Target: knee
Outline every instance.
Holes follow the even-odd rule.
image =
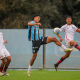
[[[53,38],[54,40],[58,40],[54,37]]]
[[[8,56],[7,58],[6,56],[7,62],[11,62],[11,56]]]
[[[72,44],[70,45],[76,45],[77,43],[77,42],[72,40],[70,43]]]
[[[76,43],[78,42],[74,42],[74,45],[78,44]]]
[[[11,58],[8,58],[7,61],[10,62],[11,62]]]
[[[4,64],[8,61],[5,60],[1,62],[5,63]]]
[[[57,40],[54,36],[52,39],[54,42],[57,41]]]
[[[67,58],[71,55],[67,55],[67,57],[65,58]]]

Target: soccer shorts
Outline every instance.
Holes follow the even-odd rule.
[[[71,39],[65,39],[65,44],[66,44],[68,48],[72,48],[74,46],[70,45],[70,43]]]
[[[47,37],[42,37],[40,40],[36,41],[32,41],[32,51],[33,53],[37,53],[41,45],[46,44],[47,44],[46,40],[47,42]]]
[[[10,56],[10,53],[6,50],[1,50],[0,53],[0,60],[6,57]]]

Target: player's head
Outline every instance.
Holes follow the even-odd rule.
[[[67,24],[70,25],[71,25],[72,20],[71,16],[67,16],[66,19]]]
[[[38,23],[39,22],[41,17],[40,16],[39,14],[35,14],[34,17],[33,17],[35,22]]]

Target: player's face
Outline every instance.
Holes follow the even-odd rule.
[[[66,21],[68,25],[71,25],[72,19],[71,18],[67,18]]]
[[[34,18],[37,24],[40,20],[40,16],[38,16]]]

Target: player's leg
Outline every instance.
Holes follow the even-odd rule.
[[[4,67],[4,71],[3,71],[5,75],[9,76],[9,74],[7,72],[8,67],[11,61],[11,56],[7,56],[6,59],[7,59],[6,63]]]
[[[3,76],[5,74],[3,73],[2,72],[3,68],[6,62],[6,58],[2,58],[2,60],[1,58],[2,62],[0,66],[0,76]]]
[[[7,50],[5,51],[6,59],[6,63],[4,67],[4,71],[3,71],[5,75],[9,76],[9,74],[7,72],[8,67],[11,61],[11,57],[9,52]]]
[[[67,48],[62,44],[54,37],[47,37],[47,43],[53,42],[57,45],[64,49],[64,51],[72,51],[74,49],[69,49]]]
[[[75,45],[73,46],[80,51],[80,48],[76,41],[72,40],[70,42],[71,45]]]
[[[41,40],[32,42],[32,47],[33,55],[31,61],[30,59],[30,64],[28,68],[27,76],[30,77],[30,73],[32,65],[33,65],[35,60],[37,56],[38,51],[41,44],[40,45],[42,38]]]
[[[27,76],[30,77],[30,72],[33,64],[37,56],[37,53],[33,53],[32,59],[30,60],[30,64],[28,68]]]
[[[60,63],[62,63],[65,59],[69,57],[71,53],[71,51],[70,52],[66,52],[66,53],[63,57],[62,55],[61,59],[55,64],[54,65],[57,72],[57,69]]]
[[[37,56],[37,53],[33,53],[33,54],[32,58],[30,62],[30,66],[32,66]]]
[[[33,53],[32,59],[30,60],[30,64],[28,68],[29,71],[31,71],[31,68],[37,56],[37,53]]]
[[[11,61],[11,56],[8,56],[6,57],[7,61],[5,65],[4,69],[5,73]]]

